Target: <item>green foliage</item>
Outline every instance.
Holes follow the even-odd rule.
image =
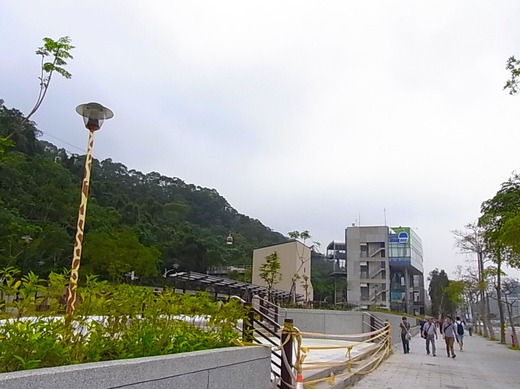
[[[429,280],[430,282],[428,290],[432,305],[432,316],[437,318],[444,317],[447,315],[453,315],[461,301],[461,295],[464,285],[462,281],[450,281],[444,270],[435,269],[429,273]]]
[[[43,38],[44,44],[43,46],[38,48],[36,54],[42,56],[42,68],[47,75],[47,77],[40,81],[44,83],[49,84],[51,75],[55,71],[67,79],[72,77],[71,73],[64,69],[64,66],[67,65],[66,59],[71,59],[73,58],[70,51],[76,47],[71,45],[71,39],[67,36],[59,38],[57,41],[47,37]],[[48,56],[51,57],[51,61],[46,60]]]
[[[151,289],[129,285],[112,285],[93,276],[88,277],[84,286],[78,289],[78,303],[72,319],[72,331],[63,318],[61,300],[67,278],[66,274],[52,274],[46,281],[32,274],[19,278],[19,273],[14,267],[0,271],[2,281],[0,288],[6,302],[1,308],[5,319],[0,329],[0,372],[5,372],[80,363],[160,355],[233,346],[238,339],[237,323],[247,315],[245,310],[235,299],[225,303],[212,301],[206,293],[200,293],[195,296],[184,294],[176,294],[169,289],[157,294]],[[17,291],[20,299],[16,301],[11,298]]]
[[[487,200],[482,204],[481,209],[482,215],[479,219],[479,223],[483,228],[488,254],[496,253],[499,249],[507,264],[512,267],[520,268],[520,174],[512,174],[514,175],[501,185],[501,188],[492,199]]]
[[[271,292],[274,286],[275,285],[280,282],[282,278],[282,274],[280,273],[281,265],[280,259],[276,251],[271,254],[265,257],[266,261],[260,265],[259,272],[259,277],[265,282],[268,289],[268,297],[271,301]]]
[[[511,56],[507,61],[506,68],[511,74],[511,78],[507,80],[506,84],[502,89],[508,89],[510,95],[516,95],[519,91],[518,87],[520,74],[520,61],[513,56]]]
[[[443,290],[447,298],[447,301],[450,301],[453,306],[456,307],[463,303],[463,298],[465,286],[464,281],[450,281],[449,283]]]
[[[7,150],[9,148],[14,146],[14,142],[12,140],[1,137],[0,138],[0,160]]]
[[[127,228],[122,228],[118,230],[110,229],[101,229],[88,233],[85,237],[85,250],[83,254],[85,261],[85,267],[93,274],[101,274],[106,278],[118,282],[124,280],[124,274],[133,271],[145,278],[150,278],[157,275],[157,267],[160,256],[160,251],[153,247],[148,247],[140,243],[135,232]]]
[[[305,292],[305,303],[308,304],[309,302],[309,295],[308,291],[310,286],[309,280],[309,276],[301,273],[302,268],[304,268],[305,263],[311,259],[304,257],[304,252],[298,252],[299,263],[296,271],[291,278],[291,289],[290,291],[291,295],[292,303],[296,303],[296,280],[304,280],[300,281],[303,288]],[[307,240],[311,238],[310,232],[307,230],[300,232],[296,230],[295,231],[289,232],[288,235],[290,238],[300,240],[305,246]],[[317,242],[313,242],[317,246],[321,245]]]
[[[311,257],[311,270],[312,272],[311,277],[314,295],[314,300],[329,303],[334,305],[334,281],[331,275],[333,271],[333,263],[324,259],[321,256]],[[340,279],[337,282],[342,284],[346,289],[346,280]]]
[[[23,122],[28,121],[34,113],[38,110],[46,96],[52,77],[55,72],[63,76],[64,78],[69,79],[73,76],[63,67],[67,65],[66,60],[74,58],[69,52],[76,47],[71,45],[71,39],[67,36],[54,40],[47,37],[43,38],[44,45],[38,48],[36,54],[41,57],[41,75],[39,76],[40,86],[38,97],[35,104]]]
[[[144,174],[108,159],[101,161],[93,159],[89,204],[86,219],[81,278],[91,273],[99,275],[102,279],[121,280],[121,275],[129,271],[134,271],[140,282],[155,285],[163,284],[157,275],[177,264],[179,271],[194,271],[205,272],[209,266],[229,265],[250,266],[253,249],[287,240],[282,235],[269,229],[259,221],[238,213],[216,190],[188,184],[177,178],[165,177],[155,172]],[[0,266],[17,265],[26,272],[30,270],[39,275],[46,275],[69,267],[73,246],[85,157],[69,153],[47,142],[38,140],[39,133],[33,123],[26,121],[19,111],[0,105],[0,137],[13,146],[3,148],[0,157]],[[233,231],[234,243],[232,249],[224,243],[229,231]],[[33,239],[27,245],[20,237],[28,235]]]
[[[295,239],[300,239],[304,241],[305,242],[306,240],[311,238],[311,236],[308,230],[306,230],[302,232],[295,230],[296,231],[289,232],[288,235],[290,238]]]

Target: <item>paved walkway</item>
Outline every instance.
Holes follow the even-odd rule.
[[[410,344],[411,354],[404,354],[400,345],[394,347],[394,353],[380,366],[375,371],[368,374],[353,386],[356,389],[397,389],[420,388],[479,389],[497,389],[520,388],[520,351],[511,350],[495,341],[490,341],[477,335],[471,337],[466,335],[464,339],[464,351],[460,352],[457,344],[455,344],[456,358],[448,358],[446,352],[444,341],[440,336],[437,342],[437,357],[426,355],[424,340],[418,336],[413,337]]]

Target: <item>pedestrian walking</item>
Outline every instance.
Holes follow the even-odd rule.
[[[463,339],[464,341],[465,324],[460,318],[458,315],[456,318],[455,324],[456,332],[456,339],[460,350],[462,353],[464,344]]]
[[[429,320],[425,317],[426,318],[421,318],[419,322],[420,328],[420,332],[421,336],[423,334],[423,330],[424,326],[428,321]]]
[[[467,330],[468,330],[469,336],[472,336],[473,326],[474,325],[470,322],[468,322],[466,326]]]
[[[448,357],[456,358],[456,354],[454,353],[455,331],[454,323],[451,316],[447,316],[443,325],[443,334],[446,346],[446,349]]]
[[[435,342],[438,338],[436,321],[435,322],[433,317],[428,319],[428,322],[424,325],[422,334],[426,341],[426,349],[427,355],[430,355],[430,343],[431,345],[431,349],[433,357],[437,356],[436,355],[436,346]]]
[[[401,337],[403,348],[404,354],[408,354],[410,352],[410,348],[409,345],[411,337],[410,330],[410,323],[408,322],[406,317],[402,317],[402,321],[400,324],[401,333]]]

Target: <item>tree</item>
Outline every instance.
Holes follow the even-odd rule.
[[[37,55],[41,56],[41,74],[38,78],[40,81],[40,88],[38,96],[34,106],[24,120],[24,122],[29,120],[34,113],[39,109],[44,100],[51,82],[52,77],[55,72],[67,79],[71,78],[73,75],[64,68],[67,64],[66,60],[74,58],[69,52],[76,47],[71,45],[71,39],[67,36],[54,40],[47,37],[43,38],[44,45],[38,48],[36,52]]]
[[[430,282],[428,290],[432,306],[432,316],[439,318],[444,317],[443,305],[444,301],[444,294],[443,289],[448,285],[449,281],[447,275],[444,270],[439,271],[438,269],[433,269],[429,274],[429,280]]]
[[[311,255],[311,267],[312,283],[314,295],[314,300],[332,304],[334,297],[334,283],[331,279],[331,274],[333,271],[333,267],[332,263],[324,258],[320,255]]]
[[[39,92],[35,104],[26,116],[21,119],[21,121],[11,128],[7,138],[8,139],[12,138],[15,134],[23,130],[25,124],[30,122],[30,118],[38,111],[46,96],[53,76],[55,72],[69,80],[73,75],[64,68],[67,64],[66,60],[74,58],[69,52],[76,47],[71,45],[71,39],[67,36],[54,40],[47,37],[43,38],[44,44],[36,50],[36,54],[41,57],[41,63],[39,81]]]
[[[310,257],[305,259],[303,252],[298,252],[299,263],[296,271],[291,278],[291,289],[290,291],[292,303],[296,303],[296,281],[302,279],[302,285],[304,289],[306,294],[305,298],[305,302],[308,303],[308,290],[310,286],[309,279],[308,275],[301,276],[300,273],[301,269],[310,261]],[[308,230],[300,232],[296,230],[288,233],[289,237],[296,240],[300,240],[305,246],[307,240],[312,238]],[[312,242],[316,245],[319,246],[319,242]]]
[[[451,312],[452,314],[462,305],[465,285],[464,281],[460,280],[454,281],[456,280],[450,280],[447,286],[443,290],[446,297],[445,301],[448,302],[447,307]]]
[[[484,229],[476,223],[474,222],[468,224],[465,226],[466,230],[462,231],[457,230],[453,231],[456,241],[456,247],[458,247],[461,253],[468,254],[475,253],[477,258],[478,274],[476,285],[479,292],[479,298],[477,322],[477,332],[482,333],[480,329],[482,324],[484,336],[491,335],[492,339],[494,336],[494,331],[490,321],[489,311],[487,308],[486,300],[488,297],[486,293],[487,287],[484,277],[484,253],[485,255]]]
[[[515,345],[518,345],[518,339],[513,319],[513,305],[518,302],[517,300],[511,301],[508,300],[508,296],[517,291],[520,290],[520,284],[518,280],[510,279],[504,279],[502,285],[503,288],[504,302],[507,308],[509,322],[512,332],[513,340]]]
[[[483,203],[481,209],[483,214],[480,221],[481,223],[486,225],[486,230],[493,229],[492,233],[498,242],[511,250],[511,254],[516,254],[520,255],[520,175],[514,172],[512,177],[502,184],[501,188],[493,198]],[[520,260],[516,259],[516,265],[520,265]]]
[[[142,279],[151,278],[157,274],[158,260],[160,256],[160,252],[154,247],[147,247],[140,243],[135,233],[129,229],[125,228],[118,230],[100,230],[86,234],[84,255],[85,261],[84,268],[92,274],[100,275],[104,278],[108,278],[114,281],[119,282],[124,279],[124,274],[133,271]]]
[[[432,304],[432,316],[439,318],[449,315],[453,316],[457,308],[460,304],[464,286],[463,282],[459,281],[450,281],[445,271],[443,270],[434,269],[429,275],[429,293]]]
[[[89,259],[92,271],[98,273],[105,279],[118,279],[128,265],[118,254],[128,248],[142,254],[139,244],[149,249],[156,248],[159,252],[158,257],[148,262],[153,271],[178,264],[181,271],[207,272],[208,266],[231,265],[250,265],[253,248],[277,244],[288,240],[283,235],[263,225],[260,221],[239,213],[215,190],[186,183],[178,178],[167,177],[155,172],[144,174],[109,159],[102,161],[94,160],[88,215],[90,221],[85,230],[85,236],[102,243],[105,249],[93,248]],[[79,190],[84,168],[84,156],[72,154],[49,143],[36,139],[39,132],[33,122],[25,122],[9,141],[5,139],[13,128],[20,125],[24,117],[20,111],[8,108],[0,104],[0,263],[6,266],[26,264],[29,271],[43,275],[69,266],[75,230]],[[163,280],[146,278],[146,273],[133,266],[128,271],[135,271],[141,281],[160,284]],[[231,247],[224,244],[228,231],[233,231],[234,243]],[[24,245],[23,236],[29,236],[33,239],[29,245]],[[112,242],[117,252],[107,252]],[[85,275],[90,268],[85,258]]]
[[[482,216],[479,219],[479,224],[484,230],[484,239],[486,247],[486,251],[490,258],[496,265],[496,288],[501,324],[501,343],[505,343],[505,319],[502,302],[502,294],[501,278],[503,274],[503,266],[506,265],[515,268],[520,268],[520,253],[514,249],[520,245],[518,243],[520,231],[515,229],[520,212],[520,176],[514,173],[513,176],[503,183],[500,189],[493,198],[486,201],[482,204],[481,209]],[[516,230],[516,235],[511,232]]]
[[[506,84],[502,89],[508,89],[510,95],[516,95],[519,91],[518,86],[519,88],[520,68],[520,60],[517,60],[513,55],[507,60],[506,69],[511,72],[511,77],[507,80]]]
[[[480,300],[487,288],[487,281],[481,281],[482,275],[475,270],[475,266],[469,266],[464,269],[460,266],[457,266],[457,273],[458,279],[462,281],[464,285],[465,304],[466,302],[465,311],[471,314],[470,317],[475,326],[475,331],[482,335],[483,333],[487,338],[489,335],[489,329],[493,330],[489,319],[483,320],[484,315],[481,310],[487,307],[484,300]]]
[[[262,280],[266,283],[268,290],[268,300],[272,302],[272,292],[274,285],[280,282],[282,278],[280,271],[281,265],[280,259],[276,251],[271,254],[265,257],[266,261],[260,266],[259,271],[259,275]]]

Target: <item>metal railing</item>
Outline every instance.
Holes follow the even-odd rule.
[[[382,329],[386,327],[388,323],[382,320],[373,314],[368,312],[363,312],[363,318],[362,320],[363,324],[369,326],[370,330],[370,331],[374,331]]]
[[[280,348],[282,341],[281,326],[278,322],[278,316],[280,307],[259,296],[254,296],[251,303],[248,303],[239,297],[234,296],[234,298],[238,298],[248,309],[247,317],[243,322],[242,334],[244,343],[255,343],[269,346],[271,349],[271,380],[274,386],[281,388],[282,376],[286,367],[283,362],[282,350]]]

